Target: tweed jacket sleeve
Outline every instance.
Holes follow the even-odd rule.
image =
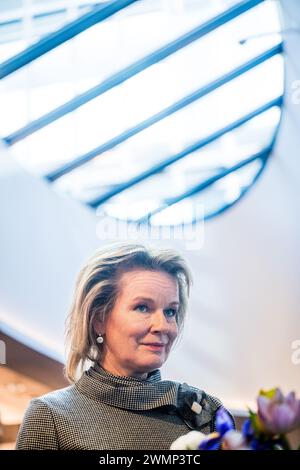
[[[36,449],[41,450],[45,449],[54,450],[59,449],[58,440],[54,423],[51,411],[45,402],[41,399],[32,399],[27,409],[21,426],[18,434],[16,446],[16,450],[25,450]]]

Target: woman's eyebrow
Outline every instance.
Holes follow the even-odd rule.
[[[137,296],[139,297],[135,297],[133,300],[134,302],[137,301],[141,301],[154,302],[154,300],[150,298],[141,296]]]
[[[155,300],[151,298],[147,297],[140,296],[135,298],[134,297],[133,302],[138,301],[143,301],[155,303]],[[175,300],[177,301],[173,301],[169,302],[169,305],[179,305],[179,301]]]

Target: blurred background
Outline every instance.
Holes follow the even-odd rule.
[[[248,405],[253,406],[259,389],[280,386],[286,394],[290,389],[300,393],[300,249],[300,158],[300,2],[296,0],[125,0],[104,1],[74,0],[1,0],[0,5],[0,397],[0,449],[12,448],[29,399],[67,385],[63,374],[64,352],[64,321],[70,305],[76,276],[83,263],[100,246],[118,240],[133,240],[178,249],[186,259],[195,277],[184,336],[163,368],[163,377],[197,386],[221,398],[239,420],[244,418]]]

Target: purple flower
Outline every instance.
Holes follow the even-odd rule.
[[[219,408],[216,414],[216,431],[222,436],[223,436],[229,431],[233,430],[234,428],[233,422],[231,417],[227,411],[222,407],[220,408]]]
[[[205,439],[199,444],[198,449],[203,450],[217,450],[220,448],[221,436],[218,434],[220,433],[212,433],[208,435],[207,439]]]
[[[204,450],[217,450],[221,447],[222,441],[224,437],[229,431],[233,431],[234,427],[232,419],[228,412],[221,406],[216,413],[216,421],[215,426],[217,432],[210,434],[207,439],[203,440],[199,445],[199,449]]]
[[[254,437],[254,432],[250,418],[248,418],[243,424],[242,429],[242,433],[245,438],[248,442],[249,441]]]
[[[274,435],[287,433],[300,426],[300,400],[297,400],[294,392],[290,392],[285,398],[284,396],[279,388],[266,392],[262,391],[257,399],[258,407],[258,416],[262,426],[263,431]]]

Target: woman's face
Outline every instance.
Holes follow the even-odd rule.
[[[179,306],[179,298],[177,281],[169,274],[163,272],[138,269],[121,274],[119,286],[119,293],[114,308],[103,323],[95,319],[94,326],[96,333],[104,334],[103,352],[101,365],[112,374],[122,376],[131,376],[141,378],[146,378],[149,372],[161,366],[166,361],[173,343],[178,333],[176,318]]]

